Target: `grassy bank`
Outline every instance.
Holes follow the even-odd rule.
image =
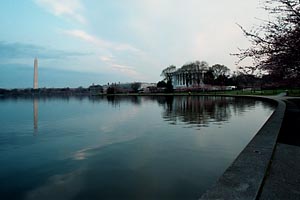
[[[277,95],[281,93],[287,92],[287,95],[290,96],[295,96],[299,97],[300,95],[300,89],[287,89],[289,90],[281,89],[274,89],[270,90],[239,90],[227,91],[209,92],[205,92],[208,94],[220,94],[237,95],[267,95],[265,96]]]
[[[277,95],[284,92],[287,92],[288,96],[291,96],[300,97],[300,89],[287,89],[289,90],[281,89],[273,89],[271,90],[242,90],[222,91],[216,91],[196,92],[186,92],[166,93],[131,93],[113,94],[109,94],[108,96],[112,95],[127,96],[146,96],[150,95],[154,96],[169,95],[253,95],[268,96]]]

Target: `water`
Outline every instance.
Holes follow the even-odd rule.
[[[190,96],[170,97],[114,97],[92,98],[85,97],[77,98],[0,98],[0,199],[121,199],[196,199],[214,183],[253,137],[274,110],[273,106],[265,102],[251,99],[216,97],[196,97]]]

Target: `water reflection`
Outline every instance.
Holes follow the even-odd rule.
[[[174,125],[181,123],[188,125],[188,127],[206,127],[212,122],[221,126],[225,122],[229,121],[232,115],[243,115],[246,111],[254,108],[258,103],[263,107],[271,105],[247,98],[228,97],[216,96],[142,96],[97,96],[99,97],[91,96],[55,96],[51,97],[43,96],[37,98],[27,97],[1,97],[0,101],[22,101],[26,100],[33,101],[33,114],[34,134],[37,134],[38,130],[38,105],[39,101],[45,103],[54,100],[65,101],[76,100],[82,102],[83,100],[87,100],[95,104],[103,102],[106,102],[113,107],[120,107],[121,104],[128,103],[132,104],[136,106],[141,106],[143,102],[155,102],[163,108],[162,115],[162,119]]]
[[[67,200],[70,199],[75,199],[76,195],[78,195],[80,192],[83,186],[84,181],[83,178],[83,174],[82,170],[78,170],[76,171],[72,171],[65,174],[57,174],[50,177],[45,184],[38,187],[33,190],[28,192],[26,195],[25,200],[36,200],[41,199],[46,200],[63,199]]]
[[[181,123],[188,125],[188,127],[206,127],[212,122],[218,125],[221,125],[226,122],[229,121],[232,116],[237,114],[242,115],[247,111],[253,109],[259,103],[262,107],[267,106],[269,107],[270,105],[252,99],[246,98],[224,97],[220,96],[160,96],[158,97],[146,97],[147,100],[155,101],[163,108],[162,117],[165,121],[167,121],[171,124],[175,125]]]
[[[118,96],[90,97],[82,96],[78,97],[0,98],[0,113],[4,113],[0,120],[1,127],[0,142],[1,150],[0,163],[6,163],[0,166],[0,199],[197,199],[206,189],[212,185],[250,140],[272,111],[269,104],[251,99],[220,97],[196,96]],[[39,132],[39,137],[32,137],[32,129]],[[202,131],[194,130],[201,127]],[[180,128],[193,127],[188,129]]]
[[[33,111],[34,127],[34,135],[37,135],[38,131],[38,100],[39,99],[35,98],[33,100]]]
[[[224,123],[229,121],[232,115],[242,115],[249,110],[254,109],[257,104],[263,107],[270,107],[269,103],[263,103],[259,101],[247,98],[230,97],[218,96],[146,96],[142,97],[138,96],[108,96],[105,100],[103,97],[97,98],[93,98],[92,101],[94,102],[106,100],[113,106],[119,106],[126,101],[135,105],[141,105],[142,102],[150,101],[157,102],[159,106],[163,107],[162,118],[171,124],[175,125],[179,123],[184,123],[190,127],[206,127],[212,122],[220,126]]]
[[[106,99],[110,104],[115,106],[120,105],[120,104],[125,102],[129,102],[135,105],[140,105],[141,103],[141,97],[137,96],[117,96],[111,95],[113,96],[107,96]],[[106,100],[103,98],[99,98],[97,99]],[[95,101],[95,98],[94,99]]]

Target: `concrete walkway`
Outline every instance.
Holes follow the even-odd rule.
[[[264,183],[261,188],[261,191],[257,199],[273,199],[271,200],[282,199],[288,200],[300,199],[300,99],[296,99],[280,97],[285,101],[286,105],[286,110],[282,126],[280,131],[278,140],[275,148],[276,148],[268,171],[267,172]]]

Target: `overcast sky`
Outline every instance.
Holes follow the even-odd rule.
[[[255,18],[266,18],[265,12],[261,8],[261,0],[242,1],[238,0],[102,0],[10,0],[0,2],[0,87],[9,88],[19,87],[23,88],[32,87],[33,79],[33,62],[35,56],[39,58],[39,87],[70,87],[87,86],[93,83],[98,84],[105,84],[109,82],[130,82],[135,81],[156,82],[161,79],[160,74],[163,69],[172,64],[179,67],[188,62],[197,60],[206,61],[211,65],[218,63],[226,65],[232,70],[236,70],[236,64],[237,58],[229,55],[237,51],[250,45],[236,23],[240,24],[248,30],[256,24],[261,23]]]

